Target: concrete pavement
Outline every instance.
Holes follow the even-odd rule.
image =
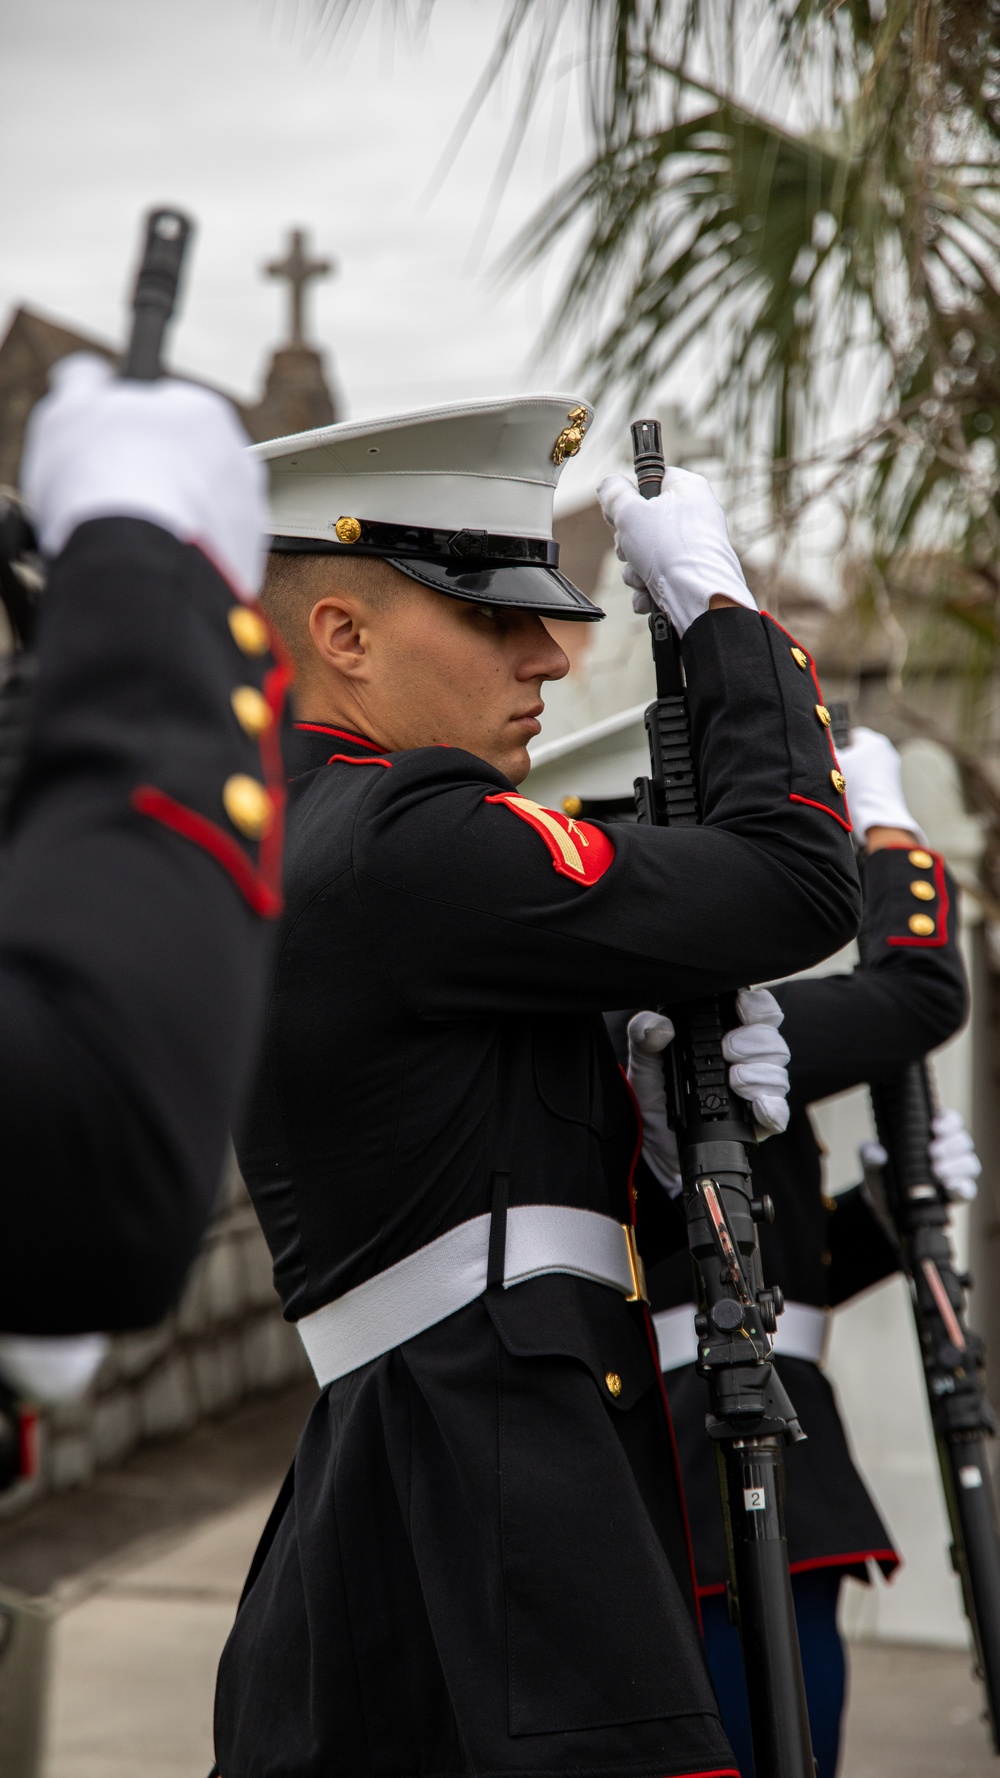
[[[212,1762],[211,1712],[215,1670],[256,1542],[275,1495],[269,1489],[154,1552],[93,1577],[98,1589],[64,1612],[57,1625],[46,1778],[173,1778],[204,1778]]]
[[[312,1395],[300,1388],[263,1401],[175,1444],[144,1452],[91,1487],[40,1504],[25,1520],[0,1529],[0,1578],[57,1606],[46,1778],[205,1778],[212,1761],[211,1712],[214,1673],[250,1559]],[[981,1698],[964,1653],[858,1642],[851,1647],[851,1688],[842,1778],[996,1778],[999,1771],[980,1718]]]
[[[50,1751],[44,1778],[204,1778],[211,1764],[211,1697],[216,1662],[230,1625],[246,1568],[273,1497],[271,1490],[211,1519],[162,1550],[105,1577],[101,1590],[66,1611],[57,1627]],[[842,1778],[995,1778],[998,1769],[980,1719],[981,1699],[964,1653],[880,1644],[855,1644],[851,1651],[851,1690]]]

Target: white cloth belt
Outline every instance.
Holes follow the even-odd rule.
[[[321,1388],[446,1319],[484,1293],[486,1288],[491,1217],[487,1213],[460,1225],[297,1322],[298,1330]],[[545,1273],[567,1273],[609,1286],[634,1299],[642,1293],[641,1274],[631,1230],[604,1215],[572,1207],[533,1205],[512,1207],[507,1211],[504,1289]]]
[[[815,1364],[822,1362],[829,1319],[828,1311],[816,1306],[786,1301],[783,1313],[778,1319],[774,1345],[779,1356],[799,1358]],[[657,1337],[661,1369],[668,1371],[696,1361],[698,1344],[694,1327],[695,1307],[691,1303],[655,1313],[652,1317]]]

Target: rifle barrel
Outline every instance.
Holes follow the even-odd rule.
[[[133,320],[132,331],[121,374],[127,380],[153,381],[162,374],[162,350],[166,329],[175,309],[185,253],[192,233],[192,223],[181,211],[159,208],[148,215],[144,248],[137,275],[132,302]]]
[[[911,1297],[952,1539],[952,1562],[961,1584],[964,1608],[972,1630],[994,1746],[1000,1753],[1000,1534],[985,1441],[996,1434],[996,1421],[982,1382],[984,1344],[965,1322],[965,1297],[969,1279],[957,1269],[951,1239],[949,1205],[932,1169],[929,1155],[935,1099],[928,1062],[913,1062],[893,1079],[871,1086],[878,1135],[889,1157],[886,1169],[886,1201],[898,1238]]]
[[[736,1022],[732,997],[713,997],[669,1008],[677,1036],[665,1054],[665,1080],[670,1121],[678,1136],[691,1252],[698,1294],[699,1370],[709,1386],[708,1432],[721,1449],[720,1475],[731,1570],[730,1598],[739,1625],[749,1704],[755,1768],[760,1778],[814,1778],[814,1766],[785,1535],[782,1438],[803,1437],[784,1389],[772,1368],[770,1339],[781,1297],[763,1288],[747,1146],[756,1141],[746,1106],[730,1092],[721,1037]],[[635,780],[638,820],[658,825],[692,825],[700,821],[697,780],[678,637],[666,616],[656,611],[649,618],[658,696],[644,713],[651,755],[651,777]],[[660,425],[643,419],[630,427],[639,493],[651,499],[660,492],[665,471]]]

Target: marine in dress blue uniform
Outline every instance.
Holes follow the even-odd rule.
[[[784,1014],[781,1030],[790,1050],[789,1128],[761,1145],[751,1158],[755,1190],[775,1203],[774,1223],[760,1228],[765,1278],[784,1292],[787,1308],[777,1327],[777,1366],[809,1437],[786,1452],[786,1528],[819,1778],[834,1778],[845,1687],[845,1665],[836,1622],[838,1592],[845,1574],[867,1582],[871,1562],[891,1576],[899,1561],[890,1536],[850,1456],[833,1392],[820,1367],[828,1312],[897,1270],[898,1254],[861,1184],[831,1199],[822,1189],[821,1155],[809,1116],[810,1104],[862,1084],[876,1084],[945,1042],[964,1021],[967,989],[959,944],[958,891],[942,857],[928,849],[896,786],[877,783],[880,773],[898,774],[898,759],[884,738],[859,730],[867,757],[875,753],[875,783],[858,742],[842,756],[855,823],[899,830],[898,841],[871,852],[862,865],[865,912],[860,938],[861,966],[852,972],[783,983],[772,990]],[[690,1275],[680,1256],[652,1268],[650,1291],[686,1490],[709,1658],[725,1721],[744,1774],[752,1773],[752,1754],[738,1635],[729,1624],[725,1601],[728,1563],[712,1453],[704,1436],[704,1384],[695,1373]]]
[[[857,925],[857,879],[828,740],[808,719],[815,696],[790,652],[795,642],[755,609],[708,610],[682,639],[707,823],[701,830],[614,829],[541,808],[489,761],[454,744],[394,748],[303,707],[291,757],[284,914],[259,1079],[237,1148],[272,1254],[286,1316],[299,1325],[322,1387],[253,1565],[218,1675],[215,1748],[222,1778],[436,1778],[454,1774],[661,1778],[735,1771],[702,1655],[683,1509],[651,1333],[633,1261],[638,1122],[601,1015],[606,1009],[711,992],[805,965],[843,944]],[[589,621],[601,614],[559,575],[549,522],[562,440],[586,428],[587,406],[559,397],[529,397],[320,431],[268,445],[277,551],[380,556],[441,597]],[[655,1189],[640,1187],[638,1241],[650,1262],[684,1236],[677,1219],[657,1218]]]

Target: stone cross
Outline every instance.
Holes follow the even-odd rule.
[[[306,345],[304,325],[304,297],[306,286],[311,279],[329,275],[336,269],[331,260],[313,260],[309,258],[306,246],[306,234],[303,229],[290,230],[289,248],[284,258],[270,262],[263,268],[268,276],[286,279],[290,289],[290,320],[288,346],[298,349]]]

